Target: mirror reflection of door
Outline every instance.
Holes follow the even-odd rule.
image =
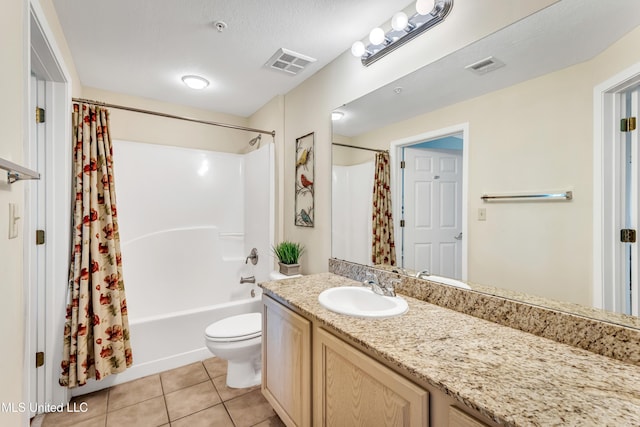
[[[623,220],[622,224],[624,228],[637,231],[640,220],[640,174],[638,166],[639,158],[639,142],[638,130],[623,132],[622,140],[623,146],[620,152],[623,158],[620,163],[624,165],[619,172],[623,190]],[[621,242],[624,252],[622,268],[624,272],[617,277],[622,277],[622,283],[618,284],[615,291],[617,306],[612,309],[616,311],[636,316],[640,315],[640,293],[638,282],[640,275],[638,270],[639,258],[636,242]],[[636,86],[621,94],[621,117],[638,117],[640,110],[640,86]]]
[[[461,279],[462,273],[462,209],[462,136],[454,135],[403,148],[403,158],[405,166],[402,171],[402,217],[404,224],[402,231],[402,264],[404,268],[417,271],[428,269],[430,274]]]

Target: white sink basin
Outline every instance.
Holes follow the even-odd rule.
[[[423,277],[424,279],[439,283],[457,287],[465,289],[471,289],[470,286],[465,283],[462,282],[452,278],[438,276],[432,275],[428,275],[430,276],[425,276]]]
[[[336,287],[328,289],[319,294],[318,300],[321,305],[329,310],[342,314],[356,317],[369,318],[386,318],[400,315],[406,312],[408,308],[407,302],[403,298],[397,297],[389,297],[376,294],[368,288],[347,286],[348,287]]]

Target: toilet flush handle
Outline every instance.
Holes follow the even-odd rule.
[[[251,260],[252,264],[255,265],[258,263],[258,252],[256,248],[253,248],[248,256],[245,261],[245,264],[248,264],[249,260]]]

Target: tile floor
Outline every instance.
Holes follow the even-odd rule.
[[[87,411],[71,413],[47,413],[42,420],[41,427],[64,427],[68,426],[89,427],[170,427],[251,427],[279,427],[284,425],[261,394],[260,386],[243,389],[231,389],[226,386],[226,361],[216,358],[211,358],[206,360],[168,371],[146,377],[73,399],[78,409],[81,402],[86,402]]]

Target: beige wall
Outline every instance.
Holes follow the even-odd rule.
[[[7,184],[4,176],[0,180],[0,284],[2,291],[0,302],[0,341],[3,347],[2,364],[0,371],[0,402],[17,404],[23,400],[24,326],[25,325],[22,288],[22,264],[23,242],[21,234],[17,239],[8,240],[8,203],[17,203],[22,210],[24,202],[24,183]],[[23,146],[26,93],[26,68],[24,50],[25,46],[26,16],[26,3],[22,1],[13,1],[3,5],[0,15],[0,53],[2,57],[2,77],[0,81],[0,91],[2,98],[0,105],[0,157],[21,164],[23,157],[22,150]],[[19,425],[22,416],[0,411],[0,425]]]
[[[456,4],[447,19],[424,35],[416,39],[369,67],[364,67],[350,53],[346,52],[285,96],[285,177],[294,177],[295,139],[310,132],[315,132],[316,161],[315,168],[315,224],[313,228],[298,227],[294,226],[294,179],[285,179],[284,192],[284,236],[288,239],[300,242],[308,248],[303,261],[303,272],[307,274],[326,271],[331,249],[330,236],[331,197],[330,193],[331,155],[331,133],[330,112],[335,108],[415,70],[471,43],[554,2],[544,0],[521,2],[514,2],[510,0],[486,0]]]
[[[629,34],[593,60],[538,78],[353,138],[353,144],[387,148],[392,141],[466,122],[469,123],[469,198],[468,202],[469,246],[468,280],[582,304],[592,305],[592,270],[593,90],[596,85],[640,60],[640,52],[633,48],[640,40],[640,27]],[[484,193],[534,192],[542,190],[573,190],[575,199],[569,203],[484,203],[479,198]],[[486,208],[486,221],[477,221],[477,208]]]
[[[167,118],[112,108],[110,110],[112,138],[133,141],[236,153],[243,153],[253,134],[232,129]],[[83,87],[82,92],[83,98],[136,108],[156,111],[164,113],[189,117],[202,120],[225,123],[242,126],[248,126],[248,119],[241,117],[198,109],[154,100],[87,87]]]

